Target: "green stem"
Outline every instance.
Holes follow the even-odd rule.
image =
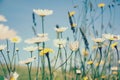
[[[32,68],[32,62],[30,65],[30,72]],[[32,52],[31,50],[31,59],[33,57]]]
[[[107,59],[109,52],[110,46],[112,42],[110,39],[110,43],[109,43],[107,55],[105,57],[105,61],[102,68],[100,76],[101,76],[104,70],[105,64],[106,66]]]
[[[71,58],[73,51],[72,51],[70,55],[65,61],[66,62],[64,62],[53,71],[54,72],[62,66]]]
[[[7,61],[2,51],[3,50],[0,51],[4,59],[8,72],[10,73],[10,69],[9,69]]]
[[[38,80],[39,68],[40,62],[39,51],[39,43],[37,44],[38,50],[38,61],[36,74],[36,80]]]
[[[55,61],[54,68],[55,68],[57,62],[60,52],[60,47],[58,50],[57,57]]]
[[[42,18],[42,32],[44,35],[44,16],[40,17]]]
[[[0,59],[0,61],[1,67],[4,74],[5,75],[6,75],[3,64],[2,63]]]
[[[50,76],[50,80],[53,80],[52,77],[51,65],[50,62],[49,53],[46,54],[46,55],[48,62],[49,70]]]
[[[96,72],[95,70],[97,78],[99,75],[100,77],[99,72],[99,66],[102,59],[102,47],[97,48],[99,49],[100,54],[100,58],[98,64],[96,68]],[[98,75],[97,76],[97,74],[98,74]]]
[[[31,80],[31,71],[29,67],[29,64],[27,64],[28,72],[29,80]]]
[[[14,42],[13,44],[13,53],[12,58],[11,65],[13,62],[15,62],[15,48],[16,44]],[[12,69],[12,65],[10,67],[10,69]],[[13,67],[13,69],[14,69],[14,68]]]

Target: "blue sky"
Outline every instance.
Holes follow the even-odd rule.
[[[49,16],[45,17],[45,32],[49,34],[50,40],[47,46],[49,47],[53,47],[54,46],[50,44],[54,42],[52,40],[56,38],[56,34],[55,33],[54,28],[56,24],[61,25],[59,26],[69,27],[69,29],[64,33],[65,39],[68,35],[71,36],[72,34],[72,30],[71,32],[70,27],[67,13],[70,11],[74,10],[73,6],[77,4],[81,4],[80,0],[50,0],[52,1],[48,0],[0,0],[0,14],[5,16],[6,17],[8,21],[3,24],[7,25],[11,28],[17,31],[18,35],[22,37],[23,40],[22,41],[18,46],[22,49],[23,45],[25,47],[24,39],[30,38],[34,36],[32,29],[32,24],[33,26],[32,19],[32,15],[33,9],[48,9],[53,10],[53,14]],[[116,6],[118,7],[115,7],[115,16],[112,17],[116,18],[112,21],[114,21],[114,27],[112,31],[116,34],[120,34],[119,28],[120,22],[119,23],[120,15],[120,6]],[[35,15],[36,16],[37,28],[37,32],[40,33],[41,33],[41,20],[39,16]],[[105,10],[104,19],[105,23],[108,19],[109,15],[109,11],[107,10]],[[108,0],[93,0],[94,2],[96,1],[96,5],[97,4],[101,2],[105,2],[105,4],[108,4]],[[96,29],[100,29],[98,28],[97,27],[100,27],[100,20],[98,19],[95,24],[96,28]],[[97,6],[95,9],[98,9],[97,14],[98,16],[100,13],[100,8],[99,10]],[[24,55],[26,52],[21,51],[22,55]],[[28,55],[24,56],[21,58],[26,58],[27,56]],[[114,13],[114,10],[112,10],[112,13]],[[77,11],[80,12],[82,13],[82,11]],[[76,17],[79,15],[75,16]]]
[[[25,54],[28,52],[21,50],[24,49],[22,48],[27,46],[28,45],[24,43],[24,40],[30,38],[34,37],[34,35],[32,29],[33,24],[32,21],[32,15],[33,9],[48,9],[53,10],[53,14],[49,16],[45,17],[45,32],[49,34],[50,41],[49,41],[47,45],[48,47],[52,47],[54,46],[50,44],[53,44],[53,39],[57,38],[56,37],[56,34],[54,30],[54,28],[56,25],[57,24],[61,26],[68,27],[69,27],[69,23],[68,16],[67,14],[69,10],[71,10],[72,5],[73,5],[71,1],[69,0],[51,0],[53,1],[45,0],[0,0],[0,14],[3,15],[7,18],[7,22],[2,23],[8,26],[18,32],[16,33],[22,38],[22,42],[19,44],[16,45],[21,49],[20,54],[22,57],[22,59],[24,59],[28,57],[28,54]],[[39,16],[35,15],[36,17],[37,27],[37,31],[38,33],[42,33],[41,30],[41,18]],[[27,56],[24,56],[25,55]]]

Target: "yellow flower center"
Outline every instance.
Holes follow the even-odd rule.
[[[15,78],[14,77],[10,77],[10,80],[15,80]]]
[[[19,40],[17,38],[13,38],[12,40],[13,42],[17,42]]]
[[[98,3],[98,7],[102,8],[103,7],[106,5],[104,3],[100,3],[99,5]]]
[[[75,11],[71,11],[73,12],[70,12],[70,16],[73,16],[75,13]]]
[[[93,63],[93,61],[88,61],[87,64],[92,65]]]
[[[54,52],[53,49],[47,48],[43,49],[40,53],[41,57],[42,56],[45,54],[49,53],[49,52],[53,53]]]

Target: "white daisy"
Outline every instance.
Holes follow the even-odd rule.
[[[43,9],[33,9],[33,12],[40,16],[45,16],[53,14],[53,11],[51,10],[45,9],[41,10]]]

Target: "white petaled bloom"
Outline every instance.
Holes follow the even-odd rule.
[[[6,22],[8,20],[4,17],[6,16],[0,15],[0,22]]]
[[[64,48],[66,44],[66,40],[64,39],[55,39],[54,41],[54,45],[57,47],[63,48],[63,46]]]
[[[77,69],[76,72],[77,74],[81,74],[81,70]]]
[[[0,40],[9,39],[15,36],[16,36],[16,32],[14,30],[10,29],[9,28],[9,27],[2,24],[0,24]]]
[[[69,45],[70,49],[73,51],[74,51],[78,50],[79,46],[79,42],[77,41],[73,41],[75,42],[71,42]]]
[[[15,36],[15,37],[10,38],[10,41],[14,43],[18,43],[22,40],[21,39],[19,36]]]
[[[101,43],[106,39],[102,38],[93,38],[92,40],[97,43]]]
[[[49,35],[46,33],[42,34],[36,34],[40,37],[47,37]]]
[[[0,45],[0,51],[4,50],[6,47],[6,45]]]
[[[34,57],[26,59],[27,60],[21,61],[20,60],[19,64],[28,64],[32,62],[36,59],[35,55]]]
[[[33,12],[40,16],[45,16],[53,14],[53,10],[43,9],[33,9]]]
[[[17,79],[19,76],[20,75],[16,72],[11,72],[9,76],[8,74],[5,78],[4,76],[4,80],[17,80]]]
[[[119,35],[107,34],[103,34],[103,36],[102,34],[103,38],[110,40],[120,40],[120,36]]]
[[[118,69],[118,67],[111,67],[112,72],[113,71],[117,71]]]
[[[25,43],[32,44],[36,43],[40,43],[45,42],[49,40],[50,39],[46,36],[47,37],[36,37],[29,39],[25,40]]]
[[[68,28],[66,27],[61,27],[59,28],[55,28],[55,31],[59,33],[66,31]]]
[[[38,49],[36,48],[38,47],[30,46],[28,47],[23,48],[25,51],[32,52]]]

